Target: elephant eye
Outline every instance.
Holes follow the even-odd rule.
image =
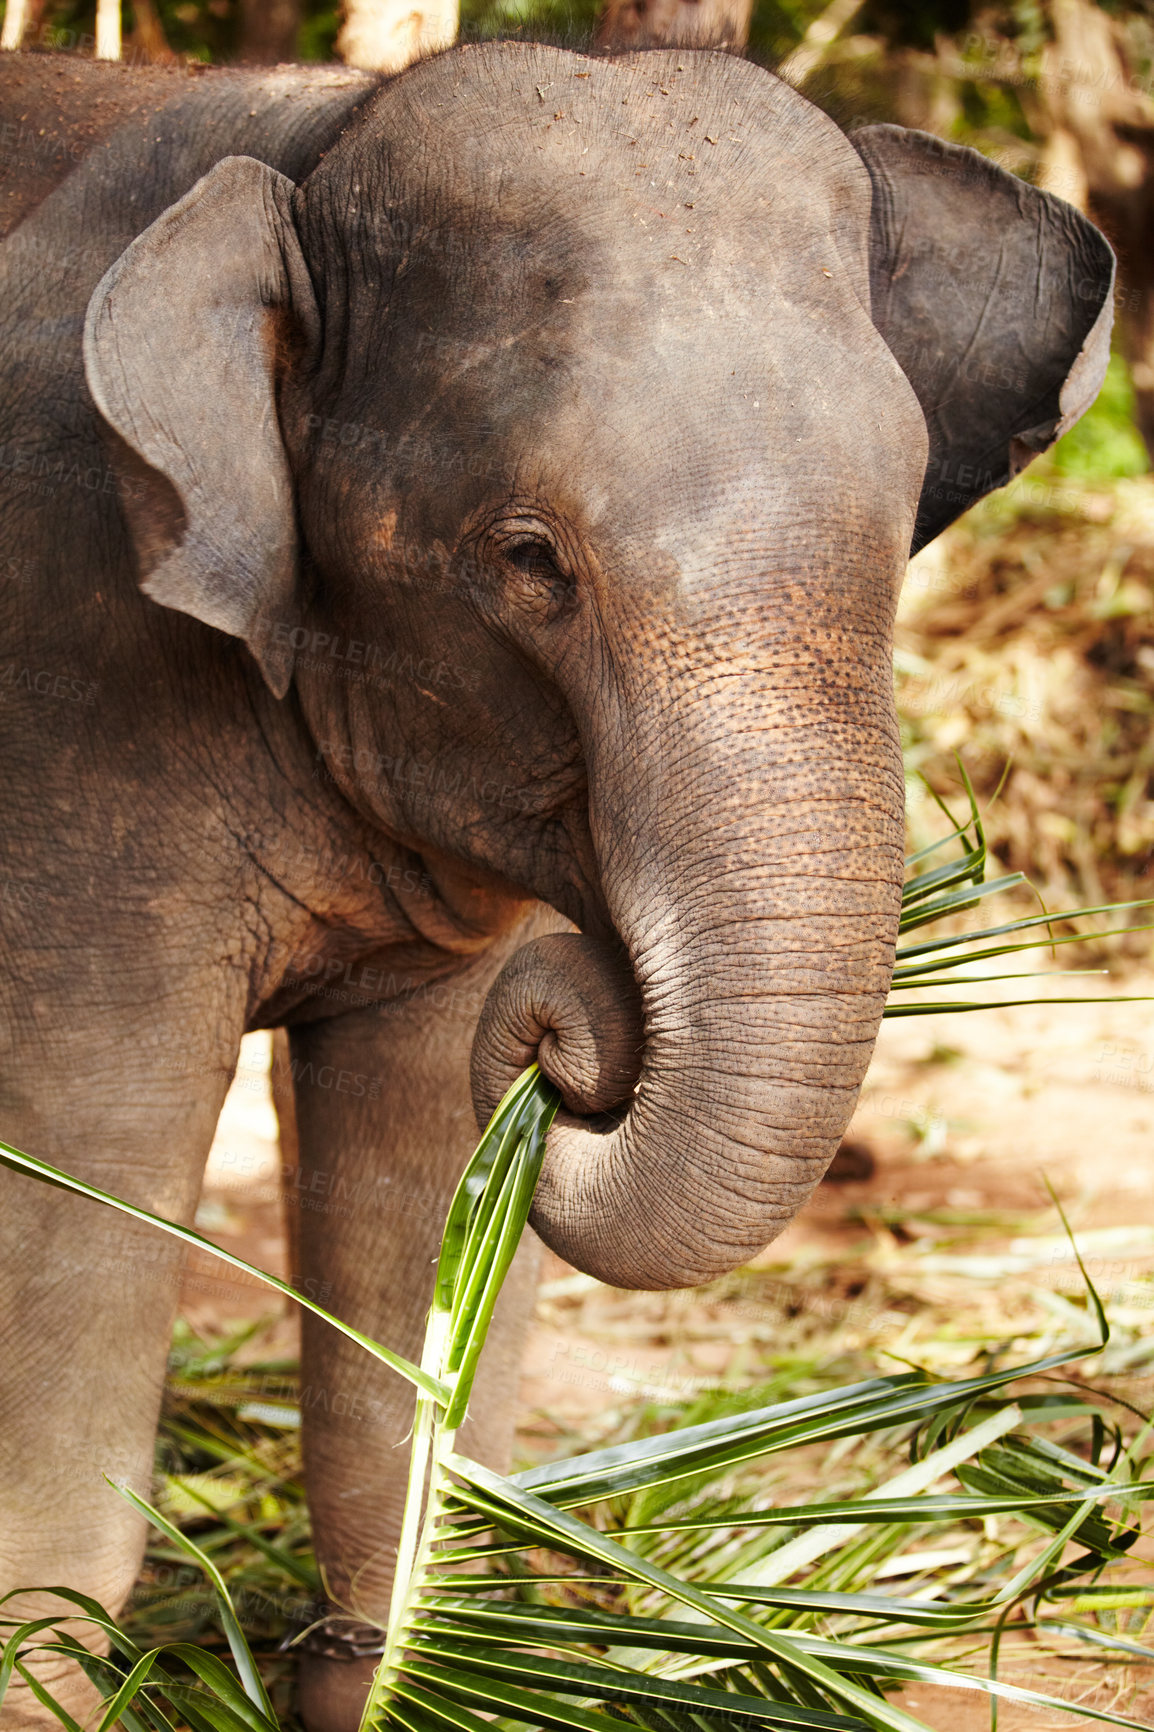
[[[534,537],[526,537],[512,543],[506,550],[506,558],[513,567],[530,580],[545,582],[554,574],[560,576],[552,548],[544,540]]]
[[[560,568],[554,547],[540,536],[520,536],[505,545],[503,552],[504,559],[523,583],[528,598],[538,606],[544,606],[550,619],[555,618],[574,597],[575,587],[572,579]]]

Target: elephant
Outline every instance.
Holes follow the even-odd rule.
[[[302,1177],[318,1205],[299,1218],[296,1280],[398,1353],[417,1354],[442,1213],[481,1120],[534,1058],[562,1093],[531,1217],[538,1237],[580,1270],[622,1287],[700,1284],[757,1254],[801,1209],[839,1144],[870,1058],[893,968],[903,869],[903,782],[890,659],[895,602],[909,554],[1052,443],[1093,401],[1108,357],[1113,258],[1081,214],[968,149],[885,124],[847,132],[771,72],[723,51],[661,49],[614,58],[516,40],[458,46],[389,78],[330,69],[160,71],[14,54],[1,62],[4,433],[0,684],[5,770],[3,1138],[136,1203],[187,1223],[244,1032],[288,1030]],[[146,1489],[181,1260],[144,1225],[5,1173],[0,1277],[3,1590],[63,1582],[117,1609],[132,1591],[144,1526],[103,1476]],[[307,1489],[329,1606],[374,1625],[387,1605],[412,1392],[309,1316],[301,1340]],[[534,1269],[527,1253],[510,1281],[465,1448],[497,1465],[510,1455],[512,1394]],[[304,1722],[329,1732],[355,1725],[372,1665],[336,1621],[300,1660]],[[82,1673],[44,1664],[43,1676],[75,1713],[91,1700]],[[13,1687],[4,1723],[41,1726],[43,1709]]]

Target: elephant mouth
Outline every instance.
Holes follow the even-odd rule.
[[[610,1137],[619,1131],[629,1115],[633,1099],[631,1091],[630,1097],[614,1108],[588,1114],[573,1111],[563,1104],[556,1115],[554,1122],[563,1129],[581,1130],[593,1135]]]

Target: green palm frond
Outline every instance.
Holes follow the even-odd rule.
[[[1059,945],[1086,941],[1081,934],[1054,935],[1054,925],[1103,914],[1115,914],[1154,905],[1148,900],[1103,905],[1067,913],[1040,913],[971,933],[961,933],[911,944],[900,942],[902,936],[924,926],[969,911],[985,898],[1027,884],[1022,872],[987,881],[988,847],[977,799],[964,766],[958,765],[970,807],[969,818],[959,826],[947,811],[953,828],[945,837],[906,859],[911,873],[903,888],[898,945],[890,997],[882,1014],[891,1018],[996,1008],[1040,1001],[1032,999],[908,1002],[900,995],[923,988],[981,984],[991,980],[1034,978],[1028,972],[960,974],[953,971],[960,966],[976,966],[1033,949],[1054,949]],[[958,843],[959,854],[931,867],[923,864]],[[1094,935],[1100,938],[1151,928],[1120,926]],[[1026,933],[1033,935],[1015,942],[992,944],[988,941]],[[1044,1003],[1084,1002],[1083,998],[1064,999],[1047,996]],[[1112,996],[1111,1002],[1131,1002],[1128,998]]]

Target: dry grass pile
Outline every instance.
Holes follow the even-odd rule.
[[[961,750],[986,814],[990,850],[1009,868],[1025,872],[1053,904],[1131,899],[1154,894],[1154,480],[1144,476],[1086,484],[1036,464],[1015,485],[983,502],[913,561],[904,592],[897,639],[897,693],[911,782],[911,814],[915,846],[919,838],[919,791],[930,835],[930,803],[918,785],[917,772],[941,793],[957,792],[956,751]],[[989,804],[1005,775],[1001,797]]]

